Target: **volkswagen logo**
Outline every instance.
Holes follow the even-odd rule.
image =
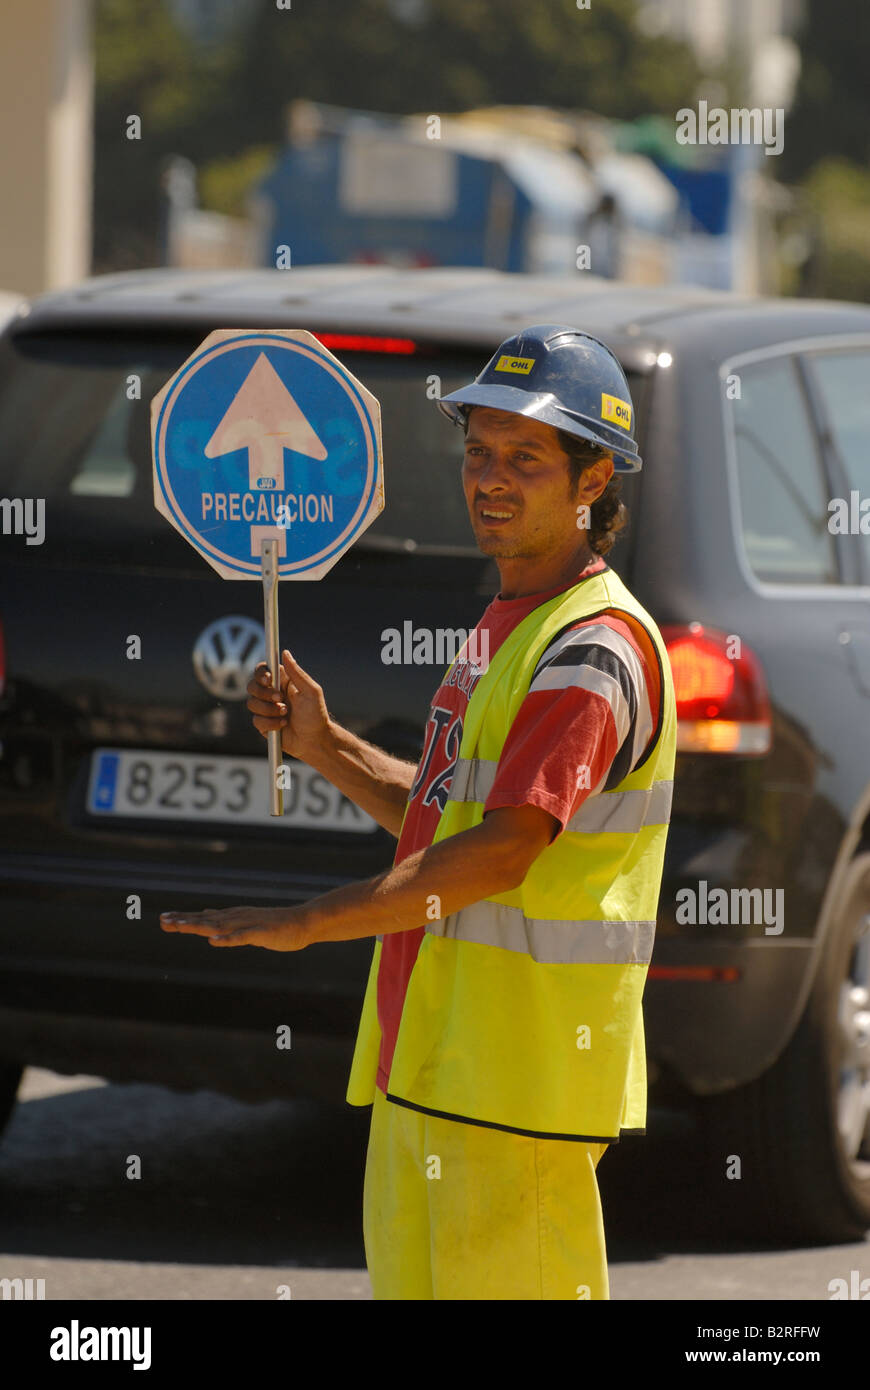
[[[226,700],[240,700],[245,698],[247,684],[257,663],[265,658],[265,632],[262,624],[245,616],[231,615],[219,619],[207,626],[196,640],[192,655],[193,664],[198,680],[213,697]]]

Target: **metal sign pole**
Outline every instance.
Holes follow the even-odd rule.
[[[264,599],[264,624],[266,636],[266,656],[273,686],[280,691],[280,673],[278,610],[278,541],[263,539],[261,545],[263,593]],[[283,816],[283,789],[279,782],[279,770],[282,763],[281,730],[267,734],[270,786],[269,811],[272,816]]]

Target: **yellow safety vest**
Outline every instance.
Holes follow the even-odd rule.
[[[622,1133],[645,1133],[647,1096],[645,1044],[641,1000],[652,952],[672,796],[676,743],[676,707],[669,659],[658,626],[611,569],[585,579],[530,612],[499,647],[468,701],[457,765],[432,844],[479,824],[505,740],[529,688],[539,658],[562,629],[609,609],[622,610],[644,625],[659,656],[661,695],[657,734],[638,766],[613,789],[589,795],[558,837],[537,856],[519,888],[477,902],[444,918],[420,923],[426,930],[408,983],[389,1080],[390,1101],[444,1117],[540,1137],[614,1143]],[[376,1006],[381,940],[376,942],[346,1098],[354,1106],[372,1103],[380,1040]]]

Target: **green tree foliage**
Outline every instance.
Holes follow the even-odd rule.
[[[261,146],[253,146],[236,156],[225,159],[212,160],[202,169],[199,181],[199,194],[202,207],[231,216],[244,217],[248,210],[247,202],[250,191],[266,174],[271,167],[279,148],[277,144]]]
[[[803,192],[821,233],[809,289],[810,293],[823,297],[870,302],[870,247],[867,242],[870,225],[870,172],[865,168],[843,159],[833,158],[818,162],[803,183]]]
[[[790,272],[783,283],[784,290],[824,297],[870,301],[870,176],[866,167],[870,158],[870,86],[867,79],[867,55],[870,50],[870,10],[864,0],[805,0],[803,25],[794,35],[801,52],[801,69],[794,102],[786,120],[784,146],[776,176],[796,188],[805,226],[812,234],[812,254],[797,275]]]
[[[865,0],[806,0],[804,26],[795,36],[801,50],[802,66],[794,103],[787,120],[781,174],[791,181],[802,176],[820,159],[838,155],[865,165],[870,159],[870,84],[867,69],[870,46],[870,9]]]
[[[650,111],[672,113],[692,95],[697,72],[686,47],[665,38],[647,38],[634,30],[635,0],[592,0],[589,9],[579,9],[574,0],[420,0],[418,21],[400,20],[401,6],[390,0],[293,0],[292,10],[277,11],[272,0],[261,0],[238,51],[237,96],[258,127],[255,139],[273,139],[287,101],[294,95],[332,104],[397,113],[424,110],[443,114],[482,104],[526,104],[586,109],[627,119]]]
[[[160,260],[161,174],[170,153],[184,155],[206,171],[205,184],[220,206],[237,205],[250,147],[278,146],[284,138],[286,107],[294,97],[388,113],[449,113],[484,104],[536,105],[586,110],[627,120],[649,112],[669,116],[693,100],[698,72],[687,48],[666,38],[645,36],[634,30],[635,0],[592,0],[587,10],[572,0],[294,0],[290,9],[279,9],[273,0],[261,0],[224,40],[202,48],[177,28],[166,0],[96,0],[96,123],[95,262],[97,270],[155,263]],[[124,122],[131,112],[142,116],[142,141],[127,141]]]
[[[219,53],[209,65],[198,62],[194,46],[177,27],[163,0],[96,0],[94,25],[95,75],[94,266],[96,270],[133,268],[159,261],[162,226],[161,177],[167,158],[174,153],[201,152],[208,147],[209,113],[226,55]],[[141,120],[141,138],[128,138],[131,115]]]

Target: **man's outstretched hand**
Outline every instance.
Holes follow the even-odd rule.
[[[303,949],[309,942],[303,923],[302,913],[298,909],[242,906],[228,909],[209,909],[197,912],[165,912],[160,915],[161,930],[207,937],[212,946],[232,946],[253,945],[279,951],[291,951]]]

